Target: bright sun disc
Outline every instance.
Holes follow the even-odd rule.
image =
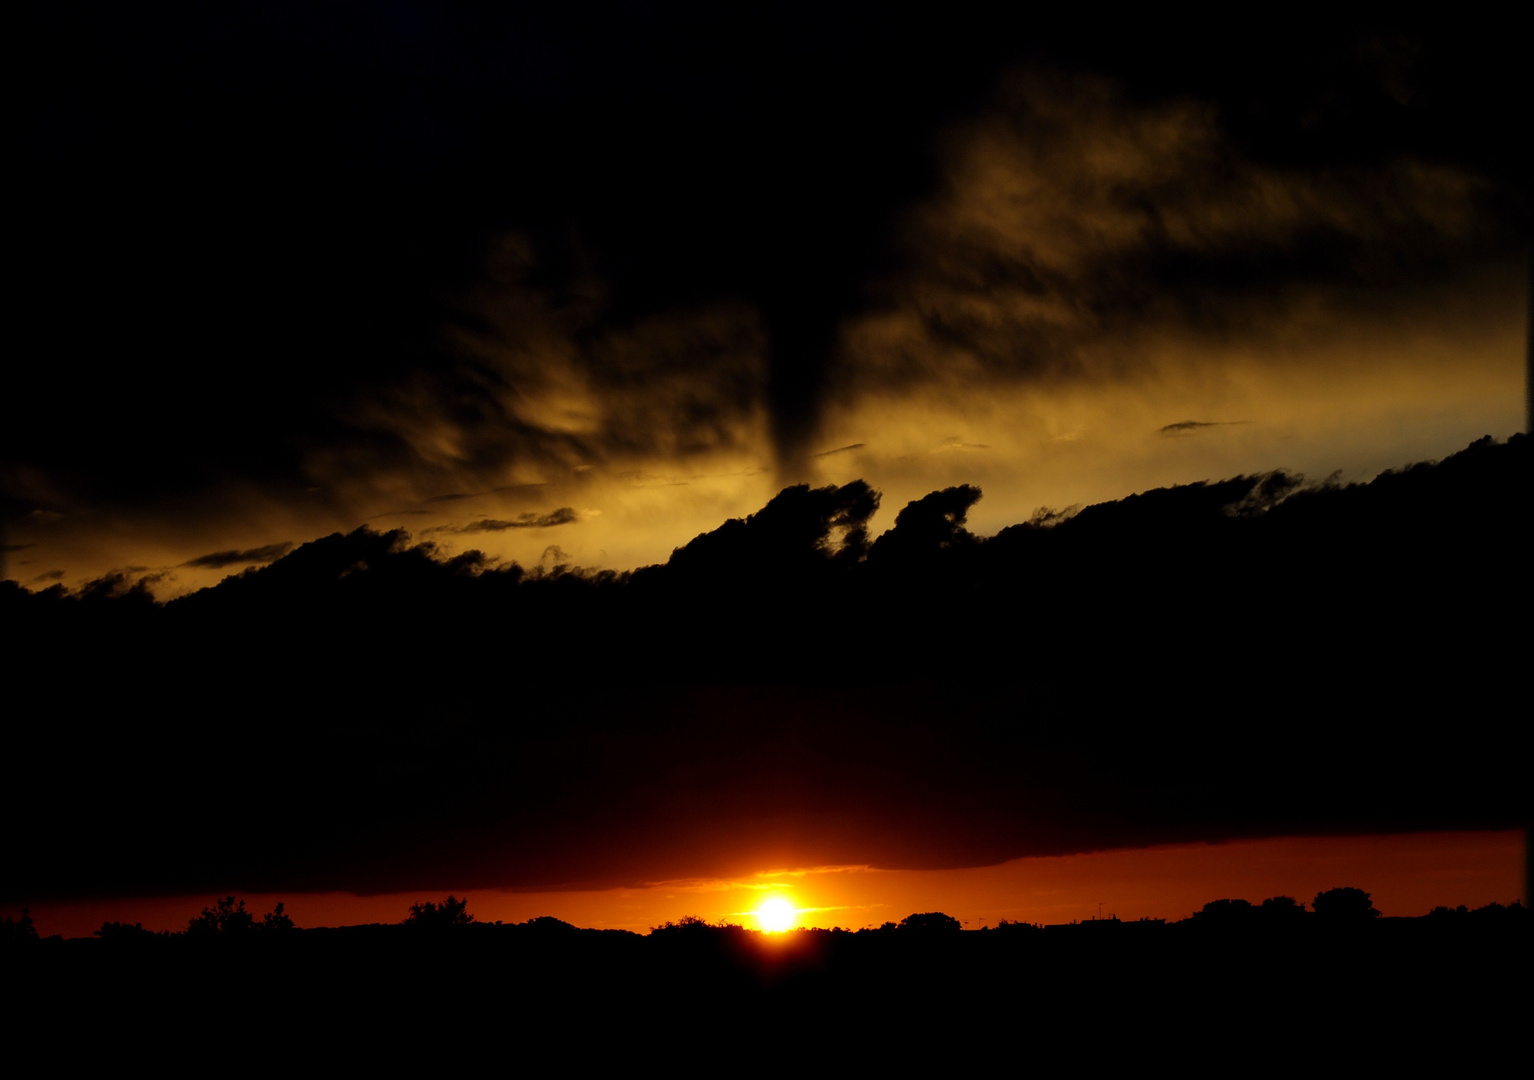
[[[795,924],[797,911],[789,901],[779,898],[765,900],[759,907],[756,913],[757,918],[763,930],[771,932],[781,932],[790,929]]]

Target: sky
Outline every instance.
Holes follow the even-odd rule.
[[[1470,25],[1201,25],[1148,16],[1108,28],[1066,16],[897,16],[870,6],[577,5],[558,15],[405,3],[388,8],[286,4],[37,15],[31,20],[17,261],[27,268],[16,307],[23,347],[7,371],[5,575],[30,586],[79,585],[110,571],[150,577],[157,596],[182,595],[322,534],[370,523],[505,559],[621,569],[662,561],[690,537],[760,506],[786,483],[869,481],[893,508],[939,487],[973,482],[987,493],[973,521],[983,535],[1032,515],[1166,485],[1276,468],[1360,478],[1521,429],[1528,258],[1527,166],[1516,150],[1513,46]]]
[[[1523,837],[1516,831],[1304,839],[1294,838],[1150,848],[1012,860],[998,865],[945,871],[892,871],[859,866],[768,869],[740,878],[686,879],[608,890],[552,891],[485,890],[463,896],[477,921],[515,923],[551,916],[581,927],[644,932],[689,917],[763,930],[759,914],[765,901],[782,900],[793,906],[795,926],[858,930],[935,909],[951,914],[967,929],[997,926],[1002,921],[1050,925],[1100,918],[1181,920],[1214,899],[1239,898],[1257,904],[1272,896],[1289,896],[1306,904],[1344,879],[1370,893],[1373,904],[1385,917],[1417,917],[1439,906],[1481,906],[1519,895]],[[91,898],[33,904],[30,912],[41,936],[90,937],[105,921],[138,924],[151,931],[180,931],[210,900],[202,894],[184,896]],[[260,916],[280,903],[298,927],[399,923],[414,903],[433,898],[418,891],[360,896],[348,892],[241,894],[249,910]]]
[[[1276,470],[1353,482],[1525,429],[1530,252],[1520,48],[1479,24],[1180,19],[1155,12],[1115,19],[957,8],[902,16],[873,5],[573,4],[553,13],[444,4],[268,4],[36,10],[24,18],[14,257],[20,267],[0,437],[0,575],[28,589],[141,586],[162,600],[184,597],[334,533],[401,530],[443,559],[478,551],[478,566],[623,571],[663,562],[694,538],[761,510],[784,487],[865,484],[881,497],[863,524],[877,538],[910,501],[965,484],[984,492],[958,518],[978,538],[1034,517],[1161,488]],[[1006,855],[980,844],[970,861]]]

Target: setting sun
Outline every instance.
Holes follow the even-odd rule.
[[[756,911],[756,916],[762,929],[768,932],[782,932],[792,928],[796,924],[798,912],[789,901],[781,898],[773,898],[763,902]]]

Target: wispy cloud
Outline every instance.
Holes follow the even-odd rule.
[[[256,565],[270,563],[282,557],[292,549],[293,545],[292,541],[284,541],[259,547],[241,550],[233,549],[212,552],[192,559],[180,565],[184,567],[207,568],[219,568],[236,565]]]
[[[1206,421],[1186,420],[1165,425],[1158,430],[1158,434],[1170,437],[1174,437],[1192,434],[1198,430],[1211,427],[1232,426],[1252,423],[1246,420],[1234,421]]]
[[[427,531],[457,533],[497,532],[515,529],[546,528],[575,523],[581,516],[571,507],[562,507],[548,513],[540,514],[525,512],[512,519],[484,519],[464,525],[440,526]]]
[[[1332,282],[1322,293],[1347,306],[1366,304],[1368,293],[1346,293],[1345,283],[1388,284],[1430,277],[1445,260],[1486,249],[1494,232],[1488,182],[1459,167],[1408,158],[1323,169],[1279,165],[1249,157],[1227,133],[1214,106],[1192,99],[1135,101],[1113,80],[1032,70],[1007,81],[988,114],[952,132],[944,152],[945,181],[934,196],[904,218],[905,268],[888,275],[873,291],[876,303],[846,324],[836,392],[844,397],[952,385],[973,389],[989,382],[1122,377],[1145,366],[1146,337],[1266,339],[1288,331],[1301,292]]]

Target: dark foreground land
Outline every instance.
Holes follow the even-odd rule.
[[[1050,928],[1015,925],[989,930],[798,931],[776,936],[689,921],[644,935],[579,929],[549,918],[510,926],[481,924],[425,930],[408,926],[370,926],[219,937],[140,935],[31,943],[4,956],[10,1045],[49,1044],[56,1064],[112,1058],[197,1068],[369,1062],[444,1069],[489,1052],[505,1067],[576,1068],[588,1063],[657,1064],[686,1069],[918,1060],[961,1068],[1100,1068],[1158,1064],[1262,1073],[1273,1067],[1321,1067],[1327,1072],[1433,1061],[1479,1076],[1507,1067],[1529,1016],[1530,917],[1517,906],[1331,926],[1313,917],[1267,921],[1212,913],[1177,924],[1100,922]]]

